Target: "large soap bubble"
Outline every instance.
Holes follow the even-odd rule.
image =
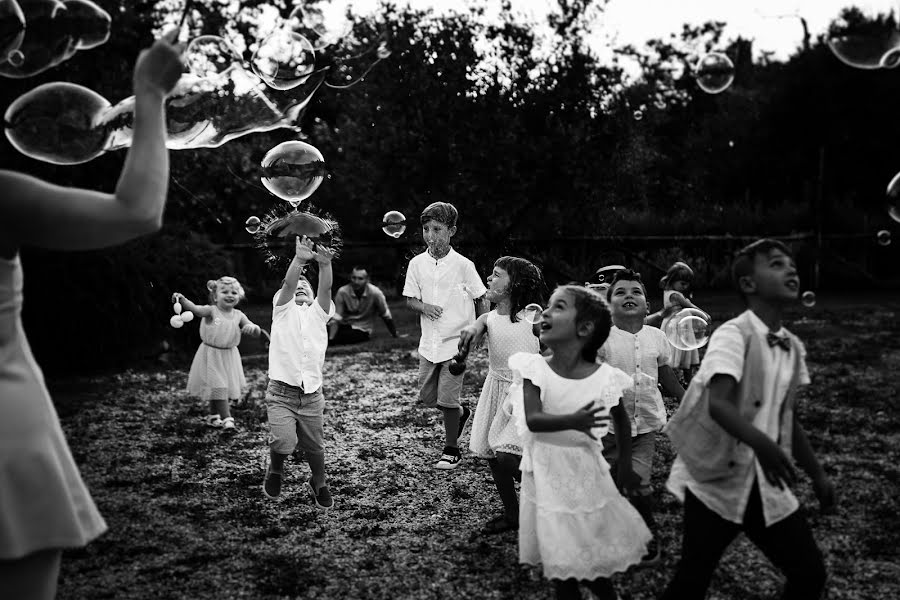
[[[888,184],[886,195],[887,207],[888,215],[895,221],[900,222],[900,172],[898,172]]]
[[[303,83],[315,69],[315,56],[312,44],[302,35],[285,29],[281,29],[274,32],[261,43],[253,56],[251,63],[253,70],[266,84],[275,89],[284,90],[291,89]]]
[[[877,4],[863,8],[855,7],[851,9],[844,9],[838,17],[832,21],[827,34],[827,44],[835,57],[848,66],[860,69],[894,68],[900,64],[900,34],[893,16],[880,13]],[[889,13],[895,7],[892,2],[890,6],[882,6]]]
[[[315,49],[321,49],[336,43],[350,33],[353,27],[353,23],[350,13],[350,6],[348,0],[307,0],[294,9],[289,18],[296,31],[309,37]]]
[[[695,69],[698,86],[704,91],[711,94],[717,94],[727,89],[733,81],[735,76],[735,70],[732,62],[726,54],[714,52],[705,55],[698,62]]]
[[[0,65],[8,59],[11,53],[18,51],[25,34],[25,16],[19,4],[14,0],[0,0]]]
[[[337,222],[326,216],[307,211],[290,210],[285,211],[280,204],[267,216],[255,236],[258,246],[267,256],[267,262],[272,268],[280,270],[286,268],[295,255],[296,238],[306,236],[314,243],[314,249],[321,247],[329,247],[338,254],[342,246],[340,228]]]
[[[273,148],[266,154],[261,163],[263,174],[261,181],[270,192],[296,206],[315,192],[327,174],[323,156],[314,146],[301,141],[286,141]]]
[[[100,95],[85,87],[65,82],[55,82],[42,85],[17,98],[7,109],[4,118],[7,125],[6,134],[11,144],[19,151],[33,158],[56,164],[75,164],[88,161],[103,153],[111,133],[102,125],[102,118],[111,105]]]
[[[707,343],[711,329],[709,321],[703,311],[691,308],[683,308],[663,321],[662,330],[671,345],[677,349],[685,351],[698,349]]]
[[[21,60],[8,60],[0,65],[0,75],[15,78],[29,77],[44,71],[72,57],[78,50],[92,48],[104,43],[109,37],[111,19],[108,13],[89,0],[30,0],[22,5],[25,22],[24,36],[16,50],[21,56]]]

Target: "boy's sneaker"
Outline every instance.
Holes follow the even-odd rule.
[[[442,456],[435,464],[435,468],[441,470],[451,470],[457,467],[461,459],[460,450],[456,448],[445,446]]]
[[[312,496],[317,507],[326,510],[331,508],[335,505],[329,489],[328,485],[323,485],[317,492],[314,486],[312,475],[308,480],[308,485]]]
[[[217,414],[210,414],[203,418],[204,423],[209,427],[216,428],[222,428],[224,423],[220,416]]]
[[[641,567],[655,566],[661,561],[661,552],[657,540],[654,536],[649,542],[647,548],[647,553],[643,556],[639,565]]]
[[[271,499],[277,498],[280,494],[282,485],[283,473],[278,473],[271,471],[271,465],[268,465],[266,471],[263,487],[264,494]]]
[[[460,418],[457,436],[461,436],[463,432],[464,428],[468,421],[471,415],[471,410],[467,406],[463,406],[463,412]]]

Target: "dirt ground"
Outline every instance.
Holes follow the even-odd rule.
[[[550,598],[551,588],[537,569],[518,566],[515,533],[483,538],[476,530],[501,509],[486,463],[467,457],[455,472],[436,472],[431,466],[442,448],[443,430],[438,414],[415,405],[417,323],[401,304],[393,303],[399,330],[409,336],[393,341],[381,326],[369,344],[329,350],[325,371],[327,461],[336,507],[327,513],[316,509],[304,485],[309,469],[299,460],[289,460],[283,495],[271,502],[261,492],[266,452],[266,421],[262,407],[266,365],[260,342],[250,341],[241,346],[250,390],[234,411],[240,430],[229,438],[204,427],[199,420],[207,408],[184,393],[190,357],[180,357],[170,366],[49,382],[73,453],[110,530],[86,548],[65,552],[58,597],[64,600],[128,599],[451,598]],[[821,515],[805,475],[796,489],[825,556],[829,577],[829,598],[843,600],[900,598],[900,402],[896,374],[900,368],[900,303],[895,298],[865,295],[821,302],[813,309],[791,313],[789,327],[805,340],[813,384],[802,393],[799,414],[817,453],[838,488],[840,503],[837,515]],[[674,454],[665,436],[659,436],[653,479],[664,561],[656,568],[630,571],[614,578],[622,599],[649,600],[662,592],[680,553],[681,506],[663,487]],[[781,576],[749,542],[741,538],[729,548],[714,578],[709,598],[759,599],[777,597]],[[469,363],[462,399],[475,407],[486,370],[486,354],[482,349]],[[703,304],[720,323],[740,308],[732,299]],[[267,306],[245,309],[265,327]],[[468,429],[461,442],[467,448]]]

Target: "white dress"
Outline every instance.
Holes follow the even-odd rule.
[[[235,400],[241,398],[246,381],[238,347],[241,340],[240,323],[244,315],[239,309],[232,309],[230,316],[222,312],[215,305],[211,305],[212,311],[211,318],[202,318],[199,329],[202,342],[195,354],[189,373],[187,388],[188,393],[203,400]]]
[[[698,349],[688,350],[681,350],[672,345],[672,361],[670,366],[674,369],[687,369],[700,364],[699,353]],[[672,290],[664,290],[663,303],[665,309],[671,306],[670,297],[676,291]],[[667,325],[674,314],[662,321],[660,328],[663,332],[667,332]]]
[[[512,418],[512,407],[508,400],[508,392],[513,379],[508,364],[510,356],[518,352],[539,353],[539,342],[533,331],[533,325],[524,320],[524,312],[519,312],[517,322],[511,322],[509,315],[500,315],[494,310],[487,315],[487,340],[489,368],[474,414],[470,438],[470,450],[476,457],[488,459],[494,458],[497,451],[521,455],[521,443],[515,423]]]
[[[527,378],[540,389],[543,412],[554,414],[573,413],[592,399],[603,405],[605,413],[618,402],[623,390],[633,385],[632,378],[605,363],[591,375],[582,379],[569,379],[556,375],[541,355],[519,353],[512,356],[509,363],[514,372],[514,383],[509,392],[523,445],[521,465],[522,477],[520,502],[519,545],[520,563],[534,565],[541,564],[546,578],[590,580],[610,576],[640,562],[645,553],[651,534],[636,509],[618,492],[602,452],[601,439],[608,427],[594,429],[595,441],[581,431],[530,432],[525,421],[522,381]]]

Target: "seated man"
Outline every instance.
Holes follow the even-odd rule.
[[[374,328],[376,314],[381,317],[393,337],[399,337],[383,292],[368,281],[368,274],[365,267],[357,266],[351,272],[350,283],[339,288],[334,299],[336,313],[329,325],[329,345],[350,344],[368,341]]]

